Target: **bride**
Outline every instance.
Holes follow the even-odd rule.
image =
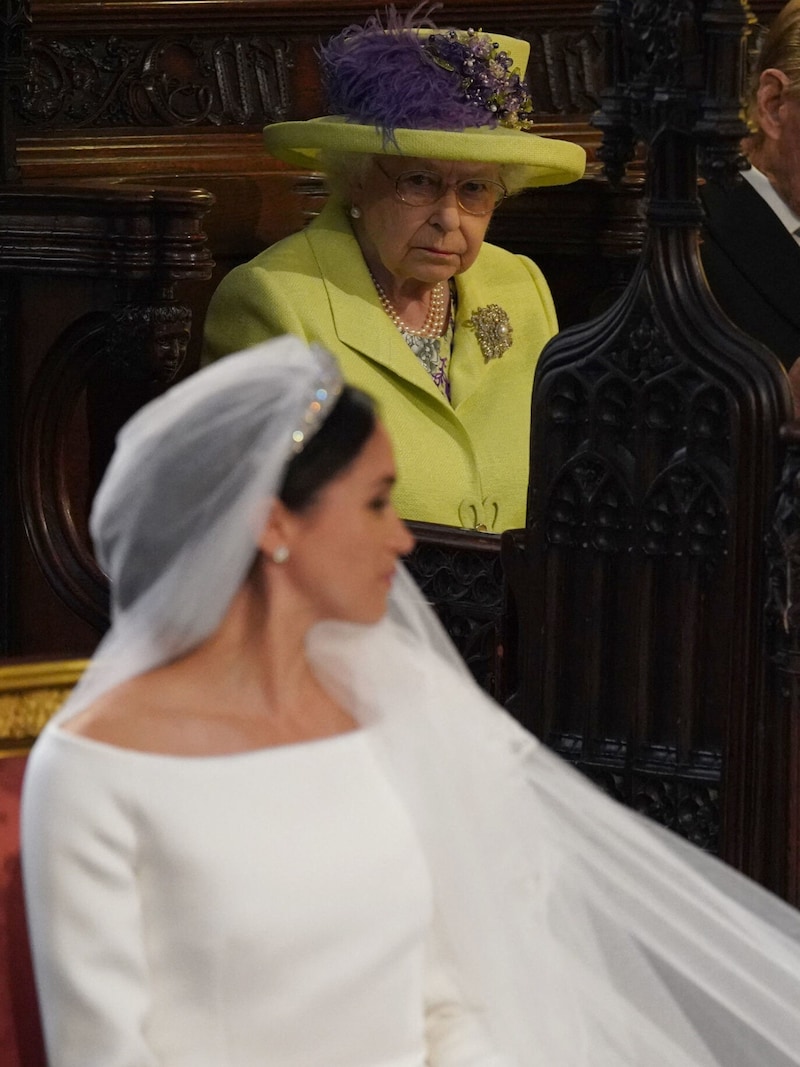
[[[390,501],[396,471],[389,440],[368,397],[342,384],[335,362],[323,351],[286,336],[217,362],[145,407],[124,428],[93,508],[92,527],[98,558],[112,581],[112,626],[79,686],[33,747],[23,794],[23,867],[34,964],[50,1067],[584,1067],[734,1067],[800,1064],[800,916],[739,875],[606,798],[523,731],[473,683],[398,560],[413,544]]]

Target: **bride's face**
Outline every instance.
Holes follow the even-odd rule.
[[[376,622],[383,616],[398,558],[411,550],[414,540],[394,509],[391,498],[396,472],[390,440],[384,428],[379,423],[354,461],[322,489],[316,501],[304,512],[291,514],[288,544],[291,556],[283,566],[287,577],[315,620],[332,619],[363,623]]]

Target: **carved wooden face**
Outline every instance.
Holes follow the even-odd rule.
[[[168,382],[174,379],[185,359],[190,335],[188,323],[178,318],[158,320],[154,323],[152,338],[152,353],[153,367],[159,380]]]
[[[119,372],[130,379],[168,384],[174,380],[186,357],[190,334],[190,316],[187,308],[129,305],[116,314],[109,335],[110,356]]]

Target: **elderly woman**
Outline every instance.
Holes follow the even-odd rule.
[[[398,468],[397,507],[405,518],[491,531],[524,525],[528,470],[530,404],[535,363],[542,348],[558,327],[549,287],[534,262],[483,242],[494,211],[507,195],[522,188],[574,181],[582,175],[586,158],[581,147],[529,133],[532,106],[520,80],[529,55],[526,42],[473,32],[419,30],[390,11],[386,28],[374,17],[363,27],[350,27],[321,50],[322,70],[334,116],[268,126],[264,136],[270,153],[295,165],[326,170],[334,193],[320,216],[306,230],[275,245],[225,277],[211,303],[205,329],[206,357],[212,359],[283,332],[322,342],[335,354],[348,381],[373,394],[396,444]]]
[[[113,624],[80,684],[34,746],[24,784],[22,835],[26,901],[49,1067],[796,1067],[800,1062],[800,954],[797,913],[725,867],[613,802],[523,731],[472,682],[398,558],[412,543],[390,502],[395,473],[391,444],[368,399],[344,385],[328,354],[283,337],[204,369],[146,407],[124,429],[93,507],[92,530],[99,557],[111,580]]]

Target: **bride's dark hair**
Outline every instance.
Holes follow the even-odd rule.
[[[288,463],[283,483],[278,495],[282,503],[291,511],[301,512],[312,504],[320,490],[354,461],[375,429],[376,419],[374,402],[367,394],[351,386],[345,386],[338,400],[323,423],[301,451]]]

